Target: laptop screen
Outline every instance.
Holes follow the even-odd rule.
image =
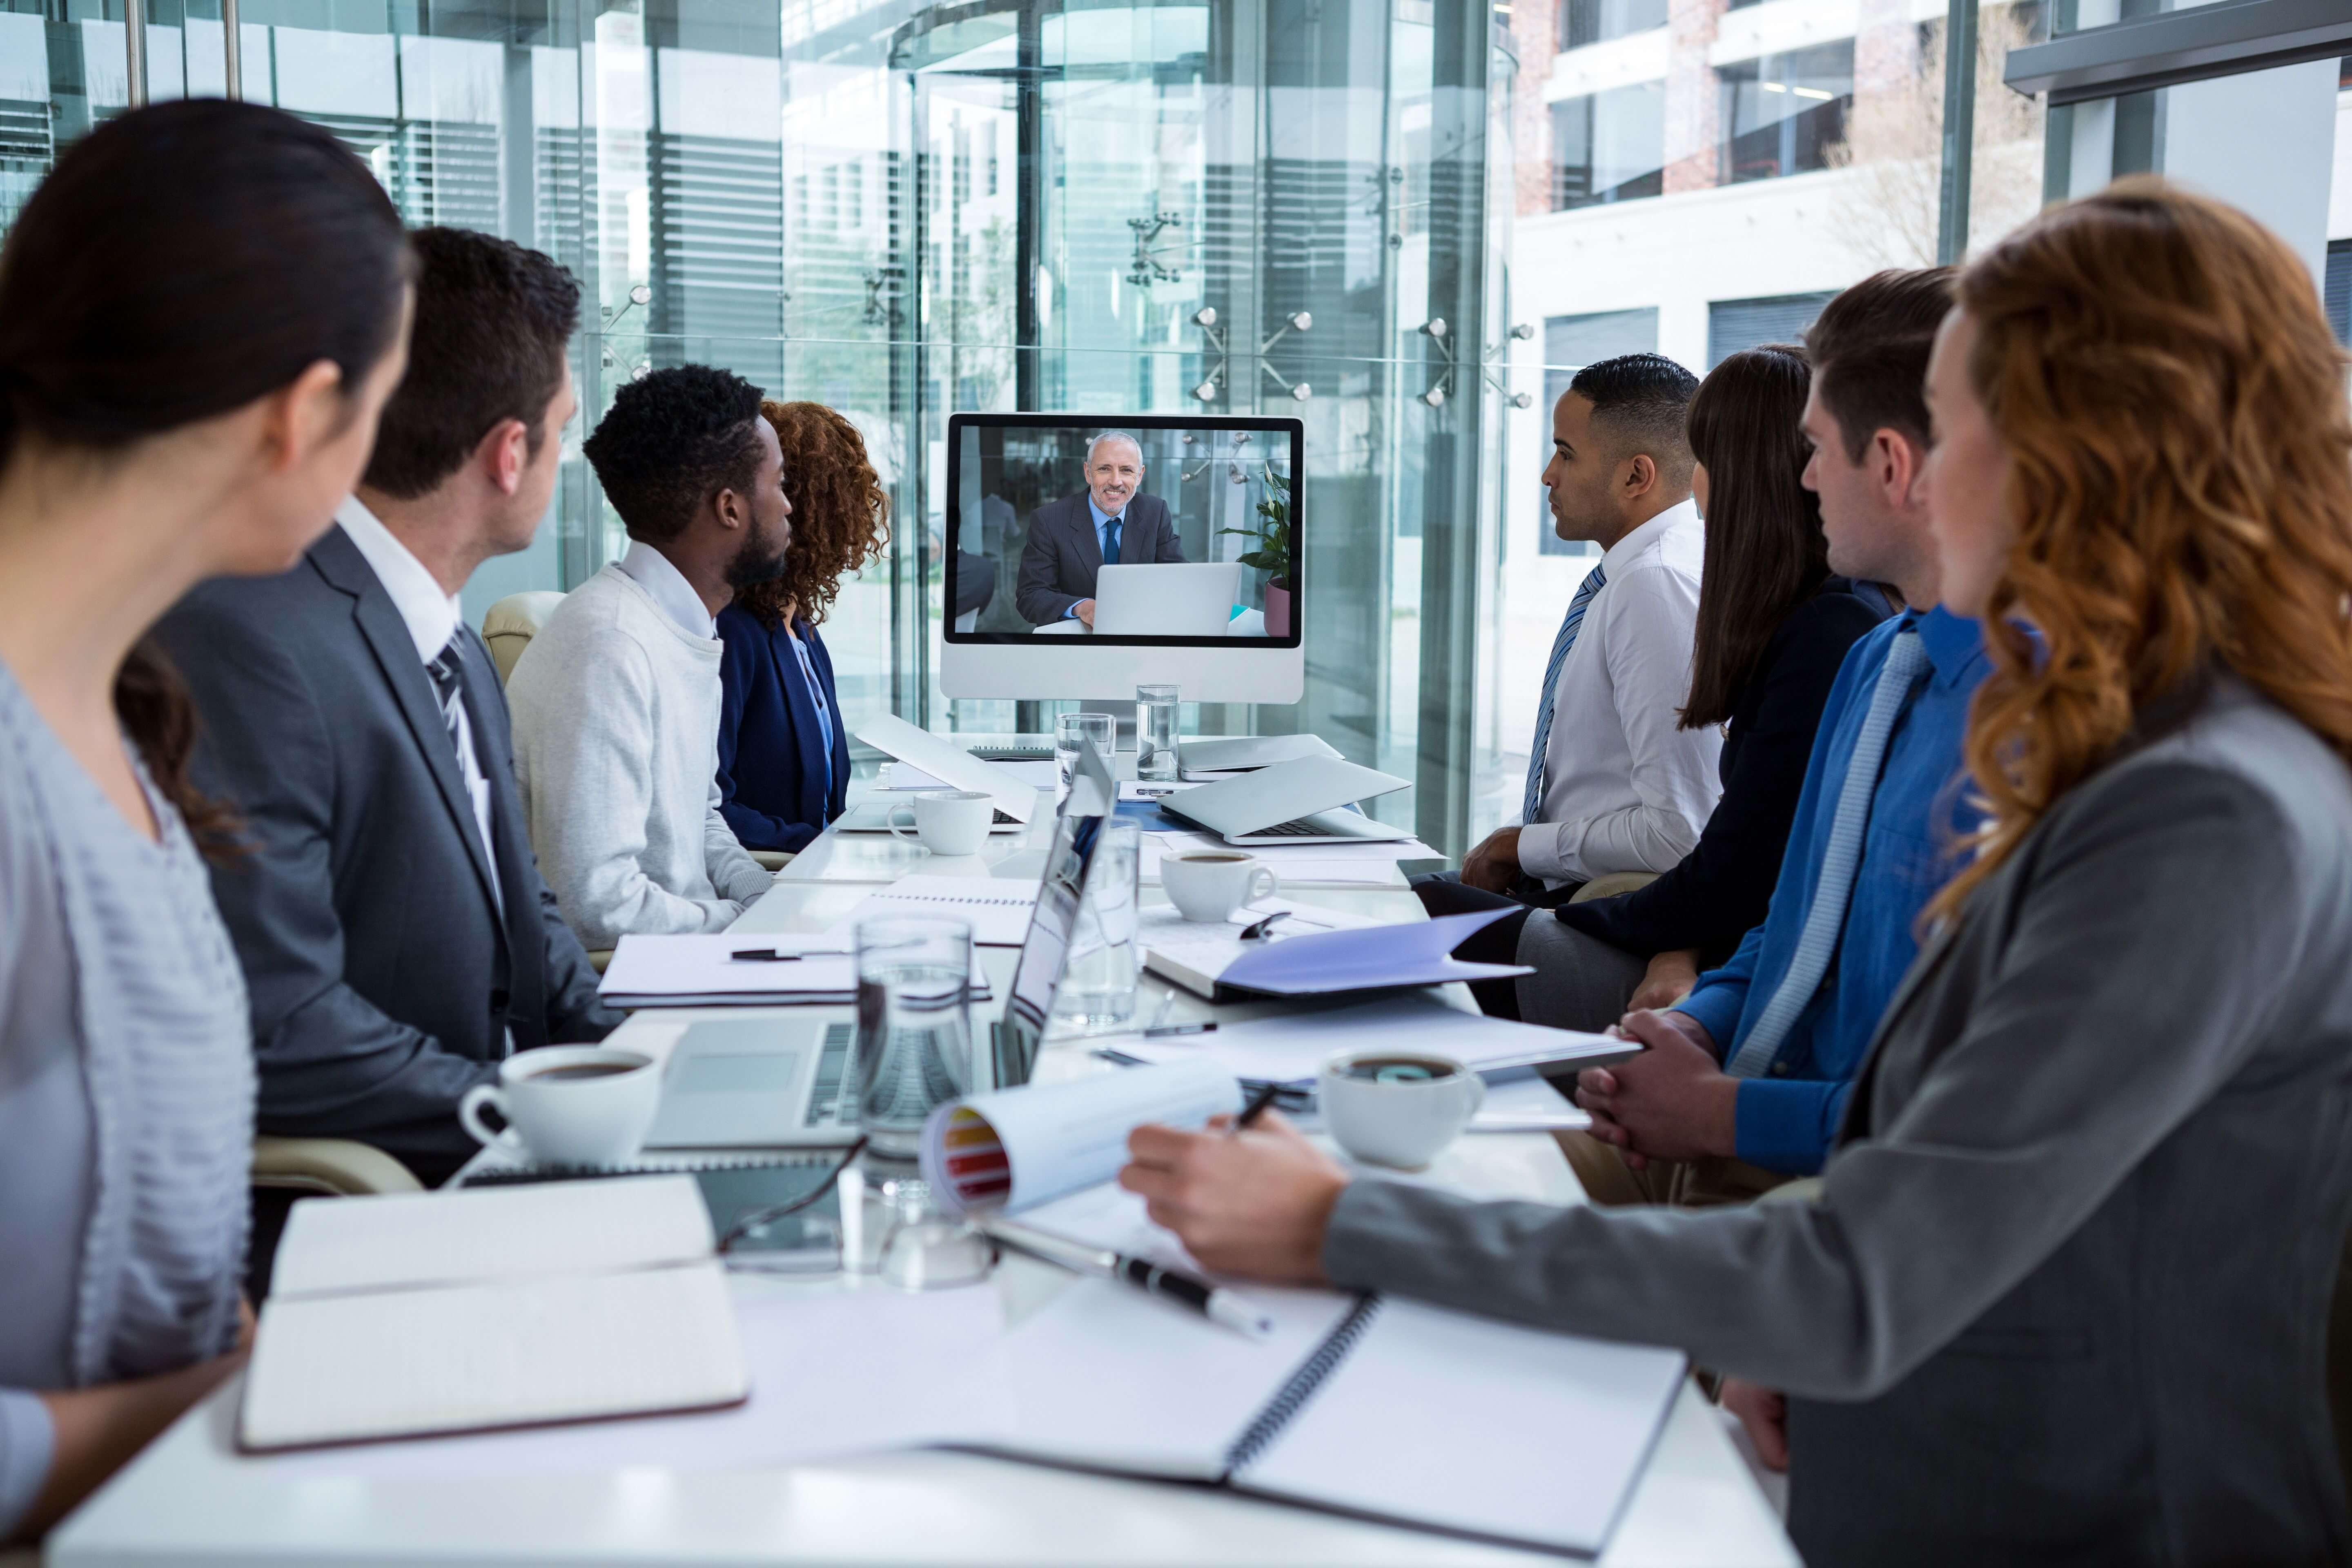
[[[1108,816],[1065,813],[1055,823],[1032,921],[1013,974],[997,1051],[996,1088],[1012,1087],[1027,1083],[1065,970],[1087,879]]]

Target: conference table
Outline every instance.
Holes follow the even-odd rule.
[[[1350,1520],[1187,1486],[1122,1480],[961,1453],[923,1449],[845,1455],[784,1466],[670,1464],[656,1450],[600,1468],[564,1473],[404,1474],[370,1461],[366,1447],[276,1458],[239,1457],[232,1442],[239,1382],[233,1380],[172,1428],[51,1536],[46,1560],[57,1568],[177,1568],[192,1564],[841,1564],[995,1568],[1080,1563],[1161,1568],[1215,1563],[1463,1565],[1557,1561],[1545,1555]],[[1799,1560],[1717,1411],[1686,1381],[1601,1562],[1622,1568],[1791,1568]],[[824,931],[879,888],[910,872],[1035,878],[1053,815],[1048,793],[1025,831],[994,837],[980,855],[948,860],[886,835],[825,833],[794,859],[732,929],[743,933]],[[1497,1132],[1462,1137],[1423,1177],[1482,1194],[1573,1205],[1584,1197],[1549,1134]],[[1308,871],[1284,877],[1284,896],[1388,921],[1423,918],[1401,875],[1381,884],[1317,885]],[[1010,1256],[977,1290],[994,1290],[1011,1325],[1067,1287],[1068,1276]],[[641,1010],[611,1039],[663,1057],[693,1021],[761,1016],[760,1008]],[[1145,976],[1139,1009],[1173,1020],[1247,1017],[1264,1006],[1214,1006]],[[1040,1080],[1110,1069],[1078,1036],[1052,1032],[1040,1057]],[[737,1274],[732,1286],[747,1302],[772,1293],[889,1289],[875,1280],[835,1276],[816,1284]],[[1015,950],[982,949],[996,1002],[975,1007],[975,1034],[1003,1005]],[[1148,876],[1142,903],[1165,901]]]

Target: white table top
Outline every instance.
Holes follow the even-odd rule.
[[[373,1476],[236,1456],[232,1440],[236,1380],[173,1428],[50,1538],[47,1560],[57,1568],[151,1568],[194,1563],[288,1564],[744,1563],[1004,1565],[1097,1563],[1177,1568],[1197,1563],[1463,1564],[1557,1559],[1351,1521],[1197,1489],[1118,1480],[960,1454],[903,1451],[782,1468],[718,1471],[665,1467],[659,1453],[606,1472],[436,1479]],[[1630,1568],[1790,1568],[1798,1562],[1774,1514],[1728,1439],[1720,1415],[1686,1384],[1602,1563]],[[888,837],[826,834],[782,870],[777,884],[733,929],[749,932],[822,930],[879,885],[913,870],[971,875],[1024,854],[1035,826],[962,862],[945,862]],[[1492,1194],[1570,1204],[1583,1199],[1555,1144],[1544,1134],[1467,1135],[1442,1156],[1431,1177]],[[1014,1322],[1063,1287],[1064,1278],[1045,1266],[1008,1258],[990,1283]],[[660,1055],[698,1018],[756,1016],[755,1009],[641,1011],[613,1037]],[[1391,888],[1301,888],[1306,900],[1395,921],[1421,914],[1400,878]],[[1077,1040],[1055,1038],[1040,1057],[1040,1078],[1106,1070]],[[870,1284],[788,1285],[739,1275],[739,1292],[881,1289]],[[1214,1007],[1181,993],[1171,1016],[1242,1016],[1257,1008]],[[1012,951],[986,952],[997,995],[1008,989]],[[1147,976],[1141,1007],[1156,1012],[1164,987]]]

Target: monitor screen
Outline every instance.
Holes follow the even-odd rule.
[[[1117,646],[1297,648],[1301,626],[1298,493],[1304,427],[1297,418],[957,414],[949,421],[946,547],[947,639],[953,644],[1029,644],[1038,637],[1077,637]]]

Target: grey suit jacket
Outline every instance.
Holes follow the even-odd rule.
[[[536,868],[513,779],[508,706],[486,647],[466,628],[461,679],[478,754],[489,782],[503,917],[493,896],[480,835],[432,685],[400,615],[356,546],[336,527],[291,572],[271,579],[220,579],[196,588],[157,628],[194,696],[202,721],[193,780],[240,811],[251,853],[213,868],[214,891],[247,975],[259,1079],[257,1125],[262,1132],[358,1138],[402,1158],[429,1182],[445,1177],[478,1147],[454,1118],[455,1102],[514,1047],[602,1038],[621,1018],[597,1002],[595,975]]]
[[[1475,1204],[1389,1183],[1356,1182],[1339,1202],[1324,1254],[1333,1279],[1601,1337],[1679,1345],[1710,1364],[1790,1392],[1791,1531],[1809,1563],[2343,1562],[2352,1548],[2324,1388],[2326,1317],[2352,1190],[2352,783],[2342,762],[2288,716],[2224,677],[2186,721],[2071,791],[1917,960],[1883,1020],[1817,1201],[1692,1213]]]
[[[1015,608],[1034,626],[1062,619],[1070,605],[1095,595],[1097,572],[1104,563],[1087,491],[1040,507],[1031,519],[1016,587]],[[1184,561],[1168,506],[1160,497],[1139,493],[1131,498],[1123,515],[1118,563],[1179,563]]]

